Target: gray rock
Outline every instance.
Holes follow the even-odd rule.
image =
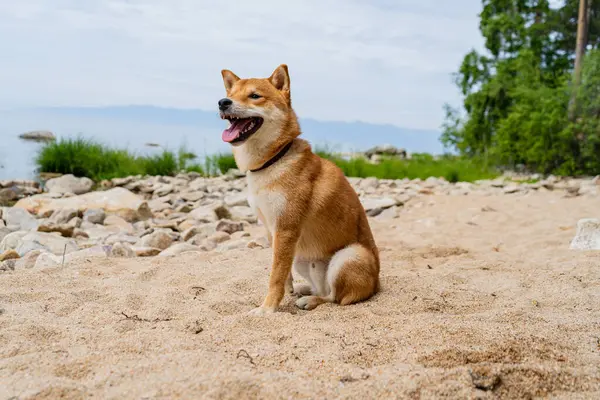
[[[245,221],[251,223],[257,223],[257,217],[254,213],[250,207],[240,206],[236,206],[231,208],[231,214],[230,219],[241,221]]]
[[[198,252],[203,250],[199,247],[186,243],[178,243],[159,253],[159,256],[166,256],[164,257],[179,255],[188,252]]]
[[[135,244],[139,242],[140,240],[138,237],[124,234],[115,234],[117,235],[112,235],[104,239],[104,244],[109,245],[113,245],[117,243],[122,243]]]
[[[508,194],[513,194],[521,191],[522,190],[520,186],[515,184],[509,184],[508,186],[504,187],[503,192],[503,193]]]
[[[238,193],[240,194],[233,194],[226,196],[225,195],[224,201],[226,206],[231,207],[240,206],[244,206],[248,207],[249,205],[247,199],[247,195],[243,193]]]
[[[251,248],[259,248],[261,249],[270,247],[270,243],[266,237],[261,237],[256,239],[255,239],[248,242],[247,243],[246,247]]]
[[[87,209],[83,214],[83,220],[94,224],[98,224],[102,225],[104,223],[106,216],[105,210],[96,208],[97,209]]]
[[[104,219],[104,224],[107,228],[114,227],[119,230],[119,232],[125,233],[131,235],[135,232],[134,228],[132,224],[128,222],[123,218],[116,215],[109,215]]]
[[[243,249],[247,247],[248,241],[244,239],[240,239],[236,240],[230,240],[220,244],[217,249],[218,252],[222,252],[232,250],[239,249]]]
[[[372,197],[360,197],[360,201],[368,216],[375,216],[379,215],[382,211],[386,209],[394,206],[398,203],[395,199],[387,197],[374,198]]]
[[[28,252],[37,249],[48,249],[51,253],[59,255],[72,253],[78,250],[78,246],[74,240],[65,238],[55,234],[39,232],[29,232],[21,238],[16,248],[20,255],[22,256]]]
[[[117,242],[112,246],[110,254],[113,257],[129,258],[136,257],[136,253],[130,245],[126,243]]]
[[[9,208],[4,208],[3,211],[2,216],[4,220],[8,226],[14,225],[19,227],[19,230],[36,230],[40,223],[37,219],[26,210],[20,208],[13,207]]]
[[[244,229],[244,224],[240,222],[235,222],[230,220],[224,219],[219,221],[218,220],[216,227],[216,231],[220,231],[225,232],[231,235],[235,232],[243,231]]]
[[[3,188],[5,189],[0,189],[0,206],[7,206],[18,199],[19,197],[19,190],[16,189],[18,188]]]
[[[11,259],[1,262],[0,263],[0,273],[5,272],[11,272],[15,270],[15,268],[17,260],[13,259]]]
[[[86,177],[78,178],[71,174],[67,174],[60,177],[51,179],[46,182],[46,189],[51,193],[72,193],[77,195],[86,193],[90,192],[93,186],[93,181]]]
[[[578,221],[576,234],[570,245],[570,249],[575,250],[600,250],[600,219],[589,218],[587,219],[582,219]]]
[[[19,134],[19,138],[30,141],[41,142],[49,142],[57,140],[55,136],[52,132],[44,130],[37,130],[33,131],[26,132],[20,135]]]
[[[230,240],[230,236],[228,233],[224,232],[217,232],[207,238],[207,240],[218,244],[226,241]]]
[[[16,265],[16,269],[30,269],[35,267],[35,264],[39,255],[44,251],[37,249],[39,250],[34,250],[29,252],[17,261]]]
[[[155,195],[160,197],[165,196],[168,194],[172,193],[174,189],[173,185],[167,184],[163,185],[162,185],[155,189],[154,193]]]
[[[196,202],[204,198],[205,197],[205,193],[201,191],[197,190],[195,191],[191,191],[185,192],[180,195],[183,200],[190,202]]]
[[[164,231],[156,231],[149,235],[145,236],[136,244],[140,247],[147,247],[156,248],[162,250],[166,249],[173,243],[173,239],[171,235]]]
[[[58,210],[55,210],[51,216],[50,221],[56,224],[64,224],[68,222],[72,219],[78,216],[78,214],[77,210],[73,209],[62,209]]]
[[[0,252],[4,252],[4,251],[17,248],[23,237],[29,233],[26,231],[15,231],[17,232],[12,232],[4,236],[4,237],[0,243]]]

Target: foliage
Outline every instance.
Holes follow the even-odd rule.
[[[591,51],[586,55],[582,83],[573,97],[572,72],[575,49],[578,0],[569,0],[557,9],[551,8],[547,0],[483,0],[480,28],[485,40],[486,54],[470,51],[465,57],[454,80],[464,96],[463,111],[446,106],[446,119],[443,126],[442,142],[448,147],[457,149],[462,155],[480,157],[489,162],[508,167],[523,165],[529,170],[547,173],[574,174],[600,173],[600,154],[598,150],[598,93],[600,89],[600,53],[596,49],[600,44],[600,2],[592,2],[588,43]],[[568,119],[570,99],[576,98],[577,118],[573,121]]]
[[[148,156],[141,156],[133,154],[123,149],[114,149],[89,139],[78,137],[59,140],[43,146],[37,155],[35,161],[40,172],[47,172],[69,174],[88,177],[96,181],[118,177],[123,177],[135,175],[154,175],[173,176],[181,171],[192,171],[197,172],[204,176],[212,176],[227,172],[231,168],[236,166],[232,155],[226,154],[205,157],[204,166],[193,162],[198,158],[195,154],[188,151],[183,146],[176,154],[172,151],[164,150],[159,154]]]

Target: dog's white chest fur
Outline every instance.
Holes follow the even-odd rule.
[[[247,178],[248,182],[248,202],[255,214],[264,219],[263,222],[271,234],[275,233],[278,218],[283,214],[287,202],[285,195],[281,192],[266,188],[268,181],[266,176],[257,176],[257,174],[248,174]]]

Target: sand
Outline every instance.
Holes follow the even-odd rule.
[[[323,305],[312,311],[296,310],[293,297],[285,296],[280,312],[268,317],[250,317],[246,313],[260,303],[266,291],[271,249],[233,250],[226,253],[142,259],[102,259],[40,271],[29,270],[0,274],[0,399],[63,399],[284,398],[541,398],[600,399],[600,252],[576,252],[568,249],[578,218],[599,217],[599,199],[589,197],[565,198],[559,193],[533,193],[524,195],[430,196],[405,208],[398,219],[370,221],[382,256],[382,292],[367,302],[351,306]]]

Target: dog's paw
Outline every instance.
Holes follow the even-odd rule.
[[[249,315],[254,316],[264,316],[275,313],[275,309],[260,306],[248,312]]]
[[[293,287],[292,295],[299,296],[307,296],[312,294],[312,291],[310,285],[302,284],[294,284]]]
[[[318,306],[320,303],[317,296],[306,296],[298,299],[295,304],[299,308],[305,310],[311,310]]]

